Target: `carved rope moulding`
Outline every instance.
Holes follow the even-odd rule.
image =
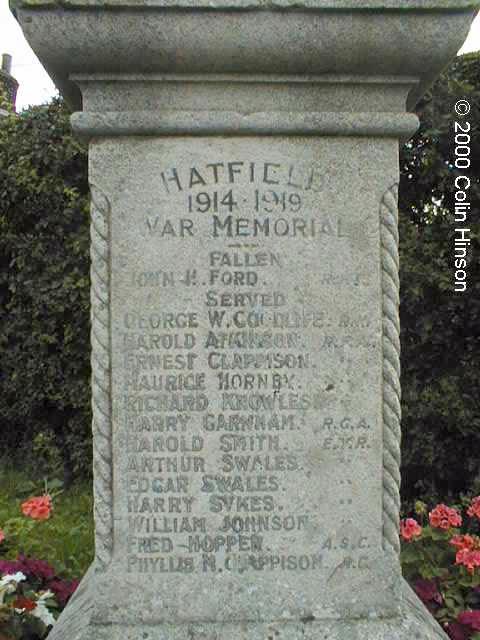
[[[111,207],[108,199],[98,186],[91,184],[91,317],[92,365],[92,396],[94,451],[94,473],[96,552],[96,570],[105,570],[113,557],[113,499],[111,377],[110,313],[110,275],[109,271],[110,237],[109,231]],[[383,333],[382,338],[383,361],[383,548],[399,554],[400,462],[401,421],[399,292],[398,219],[398,184],[394,184],[383,196],[380,206],[380,249],[382,280]]]

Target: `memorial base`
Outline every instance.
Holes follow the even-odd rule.
[[[154,625],[136,623],[131,625],[117,624],[102,624],[92,620],[94,595],[94,572],[92,567],[86,575],[72,600],[62,614],[49,636],[49,640],[417,640],[446,640],[447,636],[408,585],[403,580],[402,589],[401,615],[393,618],[380,618],[376,617],[347,620],[322,620],[251,622],[229,624],[223,623],[160,624]]]

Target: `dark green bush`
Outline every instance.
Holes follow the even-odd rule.
[[[403,489],[405,498],[426,497],[448,498],[472,487],[479,470],[480,432],[480,240],[478,222],[480,210],[480,55],[476,53],[458,58],[436,83],[419,108],[422,123],[420,131],[402,151],[400,197],[402,362],[403,410]],[[468,289],[466,293],[454,293],[454,217],[455,177],[465,174],[471,178],[470,200],[471,204],[470,224],[472,243],[470,252]],[[470,170],[460,171],[454,168],[454,122],[471,122],[472,153]],[[453,108],[458,99],[468,99],[473,108],[468,117],[458,119]]]
[[[87,158],[85,148],[71,135],[67,110],[58,100],[49,105],[32,108],[19,117],[0,118],[0,451],[25,459],[25,452],[32,452],[34,439],[41,433],[48,433],[61,453],[66,481],[70,481],[75,472],[86,474],[89,467],[89,434],[90,428],[88,316],[89,312],[88,205]]]

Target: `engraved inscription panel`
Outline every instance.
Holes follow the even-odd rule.
[[[341,599],[356,589],[369,591],[382,546],[382,371],[378,201],[392,179],[370,161],[349,163],[341,140],[252,140],[136,140],[107,142],[95,153],[110,155],[112,297],[111,307],[114,483],[114,564],[132,583],[145,585],[142,597],[155,602],[161,619],[257,619],[264,616],[335,615]],[[189,597],[189,614],[179,606],[182,596]],[[391,153],[387,142],[380,152]]]

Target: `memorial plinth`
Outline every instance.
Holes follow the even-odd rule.
[[[71,117],[75,131],[89,140],[92,201],[92,362],[96,560],[50,636],[54,640],[313,640],[443,638],[442,632],[401,578],[398,554],[400,432],[398,232],[397,221],[398,144],[416,131],[417,118],[407,111],[463,43],[477,3],[458,0],[276,0],[148,1],[26,0],[15,11],[30,44],[77,112]]]

